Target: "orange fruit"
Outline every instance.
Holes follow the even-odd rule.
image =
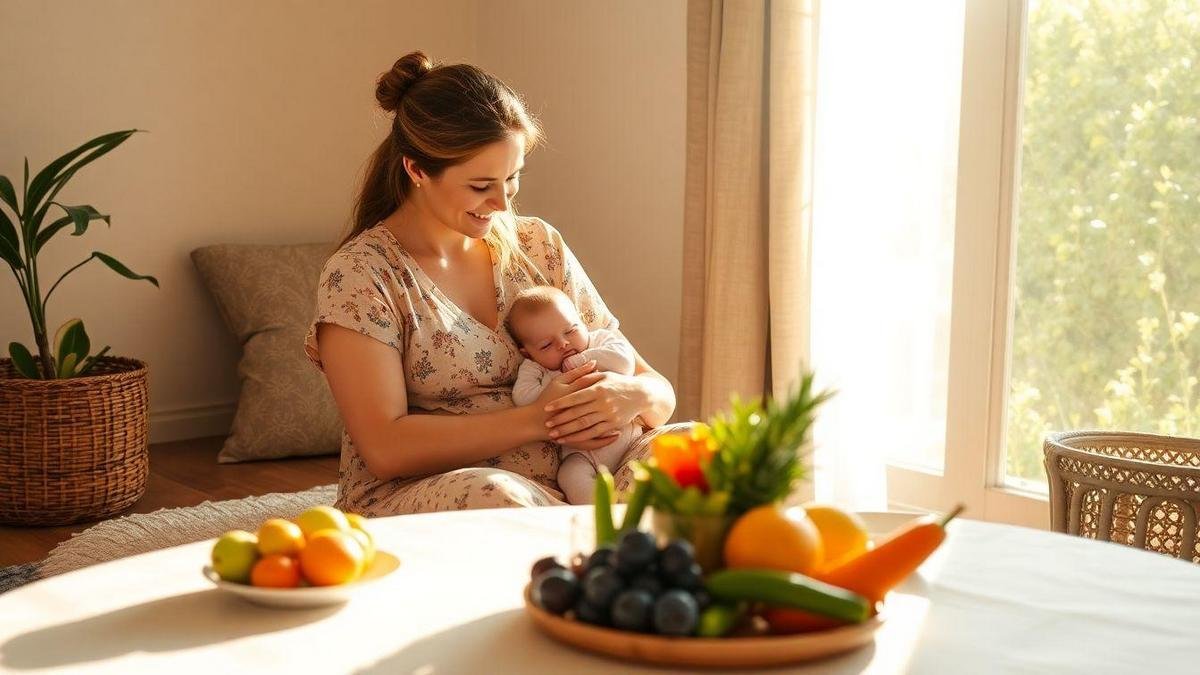
[[[251,584],[258,587],[291,588],[299,586],[301,579],[301,573],[299,564],[295,558],[282,554],[271,554],[260,559],[252,569],[250,577]]]
[[[273,554],[296,555],[304,548],[305,539],[301,528],[293,522],[280,518],[266,520],[260,527],[257,534],[259,552],[264,556]]]
[[[350,582],[356,579],[362,574],[366,555],[363,546],[351,533],[336,529],[324,529],[316,532],[307,539],[306,545],[300,554],[300,565],[304,578],[314,586],[338,585]]]
[[[866,551],[869,545],[869,536],[864,523],[857,515],[831,505],[817,504],[806,504],[803,508],[820,533],[825,553],[824,557],[823,568],[832,568]]]
[[[732,568],[749,568],[774,569],[809,574],[820,568],[824,554],[820,533],[802,508],[796,507],[785,510],[773,503],[755,508],[745,513],[734,522],[725,539],[723,552],[726,566]]]

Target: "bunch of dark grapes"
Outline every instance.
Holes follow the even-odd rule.
[[[693,546],[685,540],[673,540],[659,550],[652,535],[642,531],[627,531],[615,545],[600,546],[573,569],[568,569],[552,557],[540,559],[532,568],[532,598],[536,605],[554,614],[570,616],[580,621],[629,631],[650,632],[671,636],[695,635],[701,612],[711,603],[708,594],[703,588],[702,570],[695,560]]]

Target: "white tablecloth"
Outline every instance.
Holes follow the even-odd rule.
[[[201,672],[382,673],[589,673],[638,671],[633,666],[572,650],[539,634],[523,612],[521,592],[534,559],[569,550],[570,517],[591,518],[585,506],[428,514],[371,521],[380,547],[401,557],[402,567],[372,592],[336,609],[288,610],[260,608],[215,590],[200,574],[212,542],[187,545],[108,563],[38,582],[0,596],[0,668],[11,672],[166,673]],[[1200,672],[1200,566],[1133,549],[1015,527],[963,520],[953,523],[948,541],[888,602],[888,620],[870,647],[788,672],[971,673],[1000,672]]]

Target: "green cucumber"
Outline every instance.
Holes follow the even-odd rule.
[[[730,604],[726,603],[713,603],[701,613],[698,624],[697,635],[701,637],[720,637],[726,635],[735,627],[745,614],[746,607],[745,603]]]
[[[865,598],[853,592],[815,580],[804,575],[776,570],[754,569],[724,569],[709,575],[705,582],[705,587],[714,598],[725,601],[738,601],[761,602],[771,605],[801,610],[851,623],[859,623],[868,619],[870,606]]]
[[[650,488],[649,478],[635,482],[633,491],[628,501],[623,521],[620,529],[622,532],[636,530],[648,503]]]
[[[594,501],[595,519],[595,545],[599,547],[615,541],[616,535],[611,508],[615,489],[612,474],[602,467],[596,476]]]

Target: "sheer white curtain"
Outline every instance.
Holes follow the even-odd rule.
[[[897,3],[884,0],[843,0],[822,3],[820,16],[815,139],[812,262],[812,364],[822,385],[840,392],[821,412],[815,431],[816,497],[854,508],[874,511],[887,507],[886,465],[889,461],[939,472],[943,463],[961,72],[964,0],[930,3]]]

